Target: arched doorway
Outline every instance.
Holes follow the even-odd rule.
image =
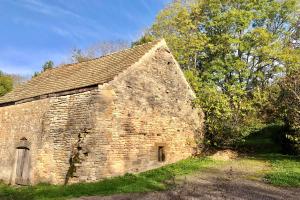
[[[16,170],[16,174],[15,183],[19,185],[29,185],[30,183],[30,153],[29,144],[28,140],[24,137],[22,137],[17,147],[17,152]]]

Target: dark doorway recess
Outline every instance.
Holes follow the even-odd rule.
[[[165,160],[165,150],[164,146],[159,146],[158,149],[158,161],[160,162],[164,162]]]

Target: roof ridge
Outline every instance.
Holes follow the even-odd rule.
[[[80,63],[87,62],[93,60],[100,59],[104,57],[110,56],[114,54],[123,52],[134,49],[135,48],[142,46],[144,46],[151,43],[157,43],[161,41],[162,40],[155,40],[150,42],[149,42],[134,46],[135,47],[126,48],[119,51],[112,52],[108,54],[95,58],[94,58],[80,62]],[[75,64],[79,63],[78,61],[77,63],[73,63]]]
[[[154,40],[156,41],[148,42],[143,44],[137,45],[133,47],[122,49],[123,50],[113,52],[96,58],[94,58],[80,62],[73,63],[73,64],[82,63],[90,61],[99,59],[110,56],[115,54],[124,52],[130,50],[143,46],[147,46],[145,45],[153,43],[157,43],[161,40]]]
[[[15,88],[14,90],[0,98],[0,105],[9,102],[15,102],[24,99],[57,92],[79,88],[86,87],[93,84],[102,84],[112,79],[120,73],[137,62],[152,49],[161,44],[165,40],[154,40],[156,41],[149,42],[119,51],[114,52],[97,58],[86,60],[87,61],[68,64],[48,70],[33,78],[21,86]]]
[[[72,63],[65,64],[58,67],[55,67],[51,69],[49,69],[41,73],[40,75],[46,76],[51,73],[66,67],[73,66],[80,64],[85,63],[96,60],[105,58],[106,57],[111,56],[118,53],[122,53],[128,51],[128,50],[132,50],[139,47],[148,45],[149,44],[154,43],[152,44],[159,43],[161,40],[162,42],[162,39],[159,39],[149,42],[137,45],[133,47],[120,50],[121,51],[117,51],[101,56],[96,58],[92,58],[84,61]],[[35,77],[34,77],[30,80],[25,83],[33,82],[31,81],[35,80],[40,77],[39,75]]]
[[[117,51],[104,55],[103,55],[99,57],[93,58],[79,62],[65,64],[58,67],[55,67],[49,70],[47,70],[44,72],[43,73],[52,71],[53,70],[54,70],[65,67],[72,65],[73,65],[84,63],[95,60],[104,58],[105,57],[111,56],[115,54],[124,52],[130,50],[143,46],[147,46],[145,45],[153,43],[158,43],[163,40],[161,39],[159,39],[149,42],[137,45],[133,47],[126,48],[119,51]]]

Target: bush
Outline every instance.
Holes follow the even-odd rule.
[[[10,76],[6,75],[2,72],[0,70],[0,97],[11,91],[13,88],[13,80]]]

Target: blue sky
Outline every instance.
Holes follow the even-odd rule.
[[[143,31],[152,24],[157,14],[170,0],[0,0],[0,70],[9,73],[15,73],[24,75],[28,75],[40,70],[44,62],[48,60],[53,60],[55,64],[59,64],[63,62],[67,62],[73,48],[85,48],[97,42],[113,40],[122,40],[133,41],[140,37]]]

